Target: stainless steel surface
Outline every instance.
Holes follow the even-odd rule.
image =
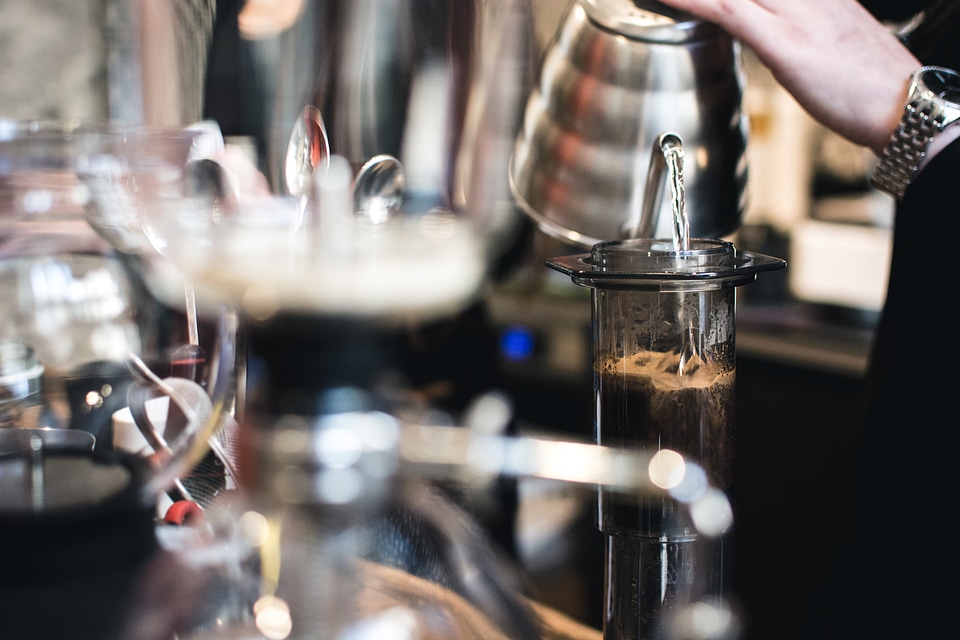
[[[682,141],[674,134],[667,132],[658,136],[653,145],[640,215],[635,225],[627,230],[626,235],[630,238],[651,238],[656,234],[663,202],[663,195],[666,179],[671,185],[673,193],[683,193],[681,166],[683,151]],[[675,227],[680,224],[679,209],[671,211]],[[675,196],[674,203],[681,203],[679,196]],[[687,244],[690,239],[685,236]],[[681,244],[681,248],[689,248]],[[674,237],[680,237],[677,232]]]
[[[741,105],[744,80],[738,43],[714,26],[663,9],[656,3],[643,3],[642,11],[632,0],[582,0],[573,5],[543,61],[538,85],[528,100],[523,126],[511,162],[511,186],[522,208],[546,233],[574,245],[591,246],[599,241],[626,238],[639,222],[653,143],[664,131],[680,135],[691,154],[685,170],[686,196],[691,233],[695,237],[723,237],[739,227],[745,205],[747,125]],[[661,215],[651,237],[670,237],[670,215]]]
[[[32,448],[36,438],[41,449],[54,450],[81,451],[93,451],[96,439],[93,435],[87,432],[73,429],[53,428],[1,428],[0,433],[0,455],[15,453],[24,453]]]
[[[29,427],[37,418],[37,414],[40,410],[40,400],[42,380],[44,368],[39,362],[33,348],[18,342],[0,342],[0,429],[14,427]]]
[[[296,197],[305,198],[309,195],[313,176],[318,171],[326,171],[330,157],[330,147],[326,129],[321,112],[314,105],[306,105],[302,110],[301,115],[295,122],[290,133],[283,165],[284,184],[288,193]]]
[[[591,19],[604,28],[627,37],[655,42],[674,43],[681,43],[701,38],[714,37],[719,31],[717,27],[653,0],[581,0],[584,7]]]
[[[482,231],[496,237],[514,231],[518,217],[512,208],[505,170],[529,86],[535,57],[530,0],[462,0],[455,2],[428,2],[421,0],[306,0],[287,23],[266,18],[255,33],[244,11],[239,18],[241,45],[253,55],[256,68],[266,70],[255,107],[267,115],[258,142],[264,172],[273,191],[280,194],[284,187],[283,171],[289,136],[305,105],[316,107],[323,116],[331,154],[346,157],[354,171],[379,154],[392,155],[403,164],[406,176],[404,208],[418,214],[440,206],[475,222]],[[497,251],[501,244],[491,241],[491,251]]]
[[[401,209],[403,202],[403,192],[406,186],[405,170],[399,160],[387,154],[380,154],[370,159],[362,165],[355,178],[353,188],[354,210],[355,215],[374,224],[379,224],[386,221]]]

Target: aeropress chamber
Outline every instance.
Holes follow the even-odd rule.
[[[730,488],[733,465],[735,364],[735,287],[754,281],[759,273],[785,268],[784,260],[738,250],[730,241],[687,238],[681,175],[666,155],[674,194],[675,237],[667,239],[633,238],[596,243],[589,253],[563,256],[546,261],[548,266],[571,277],[575,284],[591,288],[596,443],[612,448],[644,450],[655,455],[679,456],[702,467],[711,486],[724,490]],[[597,526],[605,535],[604,640],[669,638],[670,618],[695,597],[720,594],[723,587],[722,539],[706,551],[681,504],[668,498],[625,495],[598,488]]]

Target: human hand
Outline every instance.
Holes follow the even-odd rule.
[[[867,146],[880,154],[896,127],[905,105],[909,76],[921,64],[892,32],[855,0],[660,0],[663,4],[682,10],[719,25],[752,49],[786,90],[819,122],[855,143]]]

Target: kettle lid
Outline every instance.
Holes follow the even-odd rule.
[[[654,0],[578,0],[590,19],[605,29],[635,40],[675,44],[717,36],[721,31],[717,25],[704,21],[684,12],[674,9]]]

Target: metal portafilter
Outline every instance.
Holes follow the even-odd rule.
[[[632,239],[599,243],[589,253],[555,258],[547,265],[571,277],[574,283],[591,288],[593,322],[596,413],[595,431],[598,444],[623,451],[675,452],[700,465],[711,485],[725,490],[731,483],[734,436],[735,324],[735,287],[754,281],[758,273],[785,267],[783,260],[739,251],[729,241],[689,239],[689,249],[679,249],[673,240]],[[662,621],[687,602],[696,580],[707,580],[709,593],[723,593],[722,543],[710,558],[694,552],[697,535],[673,503],[657,498],[615,495],[602,487],[599,492],[598,524],[606,539],[606,640],[663,638]]]

